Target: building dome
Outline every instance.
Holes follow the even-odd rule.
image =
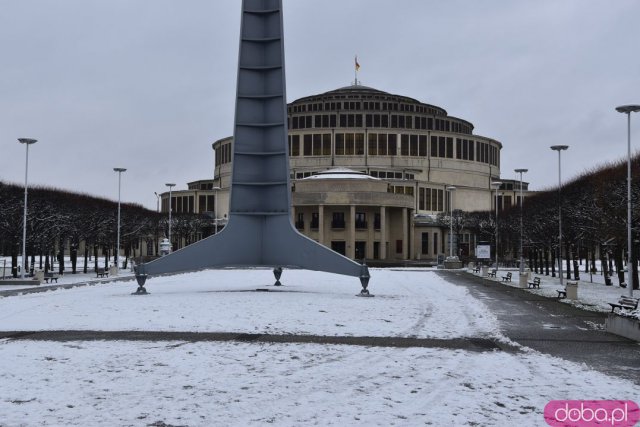
[[[503,145],[497,140],[474,134],[474,125],[469,121],[449,115],[445,109],[407,96],[394,94],[363,85],[351,85],[297,99],[287,105],[288,149],[294,220],[297,228],[309,237],[329,246],[351,258],[393,259],[434,259],[448,252],[447,228],[423,218],[435,218],[440,214],[449,212],[452,201],[455,208],[465,211],[490,210],[494,208],[491,183],[500,179],[500,152]],[[230,187],[233,138],[228,137],[215,142],[215,183],[224,190]],[[516,199],[506,193],[498,202],[502,205],[514,204]],[[469,236],[465,242],[468,252],[476,245]],[[455,193],[448,191],[447,186],[456,186]],[[344,223],[343,229],[334,225]],[[356,220],[354,228],[348,224]]]

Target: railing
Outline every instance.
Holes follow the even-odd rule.
[[[332,220],[331,225],[332,228],[335,229],[344,229],[345,227],[345,221],[343,220]]]
[[[357,221],[356,219],[355,224],[355,228],[358,229],[367,229],[368,224],[367,221]]]

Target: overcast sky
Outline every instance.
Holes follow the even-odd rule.
[[[442,107],[454,116],[473,122],[476,133],[502,142],[502,178],[515,178],[514,168],[529,168],[525,178],[534,190],[557,185],[557,154],[549,149],[550,144],[571,145],[562,158],[563,181],[610,160],[626,159],[626,116],[615,112],[615,106],[640,102],[640,0],[439,1],[429,0],[284,0],[287,101],[349,85],[354,79],[353,60],[357,53],[361,67],[359,78],[364,85]],[[118,179],[112,167],[123,167],[122,200],[156,208],[155,192],[165,191],[165,182],[176,182],[176,189],[186,189],[186,182],[213,177],[213,141],[232,134],[241,1],[185,0],[0,0],[0,181],[19,183],[24,181],[25,149],[16,138],[28,137],[40,140],[29,151],[29,183],[117,199]],[[632,151],[640,145],[640,113],[632,116]]]

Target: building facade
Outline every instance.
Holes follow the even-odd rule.
[[[494,139],[473,134],[473,123],[451,116],[442,108],[404,96],[396,95],[361,85],[353,85],[321,94],[305,97],[288,104],[288,135],[294,224],[304,234],[354,259],[405,260],[413,259],[432,260],[449,253],[448,229],[436,220],[438,214],[449,212],[451,207],[465,211],[491,210],[495,208],[495,193],[490,184],[500,180],[500,153],[503,145]],[[215,154],[214,179],[210,181],[218,203],[217,217],[227,214],[233,154],[233,138],[227,137],[212,143]],[[511,180],[504,183],[498,198],[499,207],[517,203],[520,182]],[[471,249],[475,246],[470,236],[467,244]],[[184,196],[179,192],[172,192],[175,197]]]

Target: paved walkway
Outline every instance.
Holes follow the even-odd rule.
[[[498,318],[503,333],[512,340],[520,344],[542,352],[568,360],[586,364],[592,368],[610,375],[614,375],[626,378],[640,385],[640,343],[603,331],[607,314],[582,310],[560,302],[555,299],[536,295],[525,290],[501,284],[495,281],[482,278],[463,271],[442,271],[438,273],[444,278],[456,284],[466,286],[474,296],[486,304]]]
[[[474,338],[439,339],[423,338],[381,337],[331,336],[318,335],[272,334],[254,334],[226,332],[177,332],[155,331],[104,331],[82,330],[54,330],[50,331],[0,331],[0,339],[50,341],[91,341],[96,340],[119,341],[123,340],[134,341],[178,341],[191,342],[214,341],[256,342],[271,343],[307,343],[341,345],[357,345],[362,346],[406,348],[410,347],[441,348],[456,350],[465,350],[478,352],[500,350],[516,352],[517,348],[488,339]]]

